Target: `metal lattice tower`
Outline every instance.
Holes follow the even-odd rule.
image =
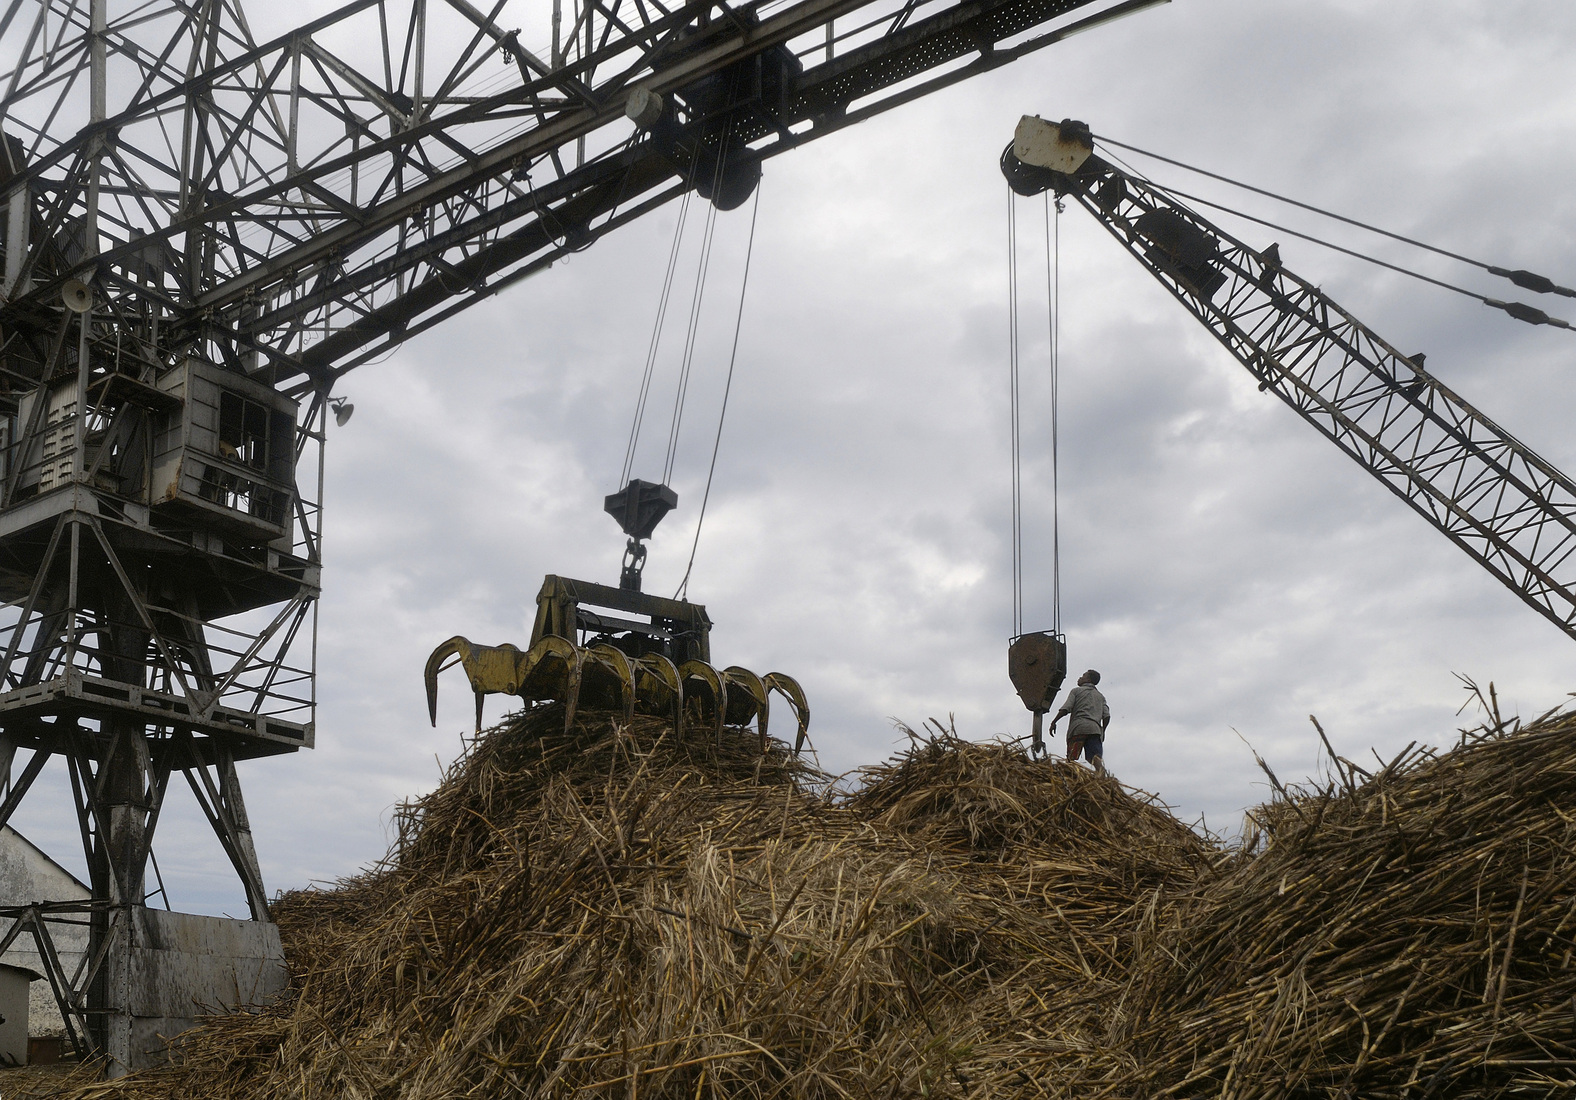
[[[0,622],[0,757],[8,780],[0,820],[8,820],[47,762],[59,756],[70,775],[94,897],[92,949],[80,972],[53,974],[69,1026],[123,1067],[137,1058],[130,1032],[128,922],[149,895],[145,870],[171,776],[182,773],[235,866],[256,921],[269,915],[237,775],[236,762],[313,745],[315,609],[319,583],[322,463],[329,398],[337,377],[690,189],[728,209],[752,193],[764,159],[1159,0],[691,0],[551,0],[528,31],[513,29],[506,0],[357,0],[273,36],[255,34],[237,0],[10,0],[0,15],[0,229],[0,583],[7,610]]]

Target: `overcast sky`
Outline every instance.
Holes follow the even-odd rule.
[[[1082,118],[1107,135],[1504,265],[1576,283],[1576,6],[1557,3],[1179,1],[1086,34],[767,163],[731,405],[689,595],[709,608],[716,662],[796,675],[815,709],[811,735],[824,767],[840,772],[887,757],[901,741],[891,722],[951,716],[965,737],[1023,736],[1029,723],[1004,674],[1011,618],[1005,187],[995,163],[1020,114]],[[1290,781],[1319,767],[1313,712],[1341,752],[1358,759],[1453,737],[1463,674],[1495,683],[1508,708],[1530,717],[1576,691],[1576,646],[1271,397],[1080,209],[1062,215],[1061,526],[1063,617],[1073,669],[1100,668],[1113,715],[1106,757],[1116,775],[1225,833],[1268,792],[1245,741]],[[420,670],[433,645],[456,632],[483,643],[528,641],[536,592],[547,572],[616,583],[623,538],[600,504],[616,484],[678,207],[675,203],[349,377],[340,390],[357,408],[329,449],[316,751],[247,764],[242,776],[269,890],[349,875],[384,853],[391,805],[431,789],[470,725],[470,693],[458,671],[443,680],[438,728],[427,725]],[[1570,420],[1576,334],[1528,326],[1474,303],[1296,240],[1221,219],[1255,247],[1278,239],[1286,265],[1306,277],[1559,467],[1576,468]],[[670,594],[684,571],[715,430],[751,210],[721,214],[674,482],[681,503],[652,540],[647,590]],[[1024,312],[1027,627],[1049,626],[1049,450],[1043,285],[1030,268]],[[155,848],[177,909],[241,913],[241,892],[185,790],[175,790]],[[1156,177],[1500,296],[1530,297],[1469,269],[1253,202],[1168,168],[1127,158]],[[686,248],[634,473],[659,479],[695,254]],[[16,823],[70,857],[73,825],[44,797],[30,797]],[[1040,263],[1041,200],[1020,202],[1026,264]],[[1551,297],[1536,304],[1576,320],[1576,302]]]

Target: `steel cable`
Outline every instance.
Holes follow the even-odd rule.
[[[1526,303],[1494,299],[1480,293],[1318,237],[1245,212],[1228,205],[1157,183],[1110,153],[1110,160],[1121,166],[1128,174],[1169,196],[1197,203],[1363,261],[1454,292],[1500,310],[1526,323],[1576,331],[1576,326]],[[1508,272],[1412,240],[1290,199],[1281,200],[1448,256],[1503,275],[1524,286],[1516,277],[1525,276],[1546,283],[1557,293],[1565,291],[1542,277],[1524,271]],[[1145,154],[1273,198],[1282,199],[1272,193],[1243,184],[1151,154]],[[1124,148],[1133,148],[1101,137],[1102,142]]]
[[[1530,324],[1542,324],[1566,330],[1574,330],[1569,322],[1523,303],[1497,300],[1472,290],[1416,271],[1244,212],[1218,202],[1149,181],[1145,181],[1165,194],[1219,210],[1234,216],[1310,242],[1366,262],[1454,292],[1503,311],[1515,318]]]
[[[1059,325],[1060,315],[1059,292],[1059,234],[1062,205],[1059,199],[1055,203],[1055,215],[1053,220],[1051,195],[1047,191],[1045,198],[1048,328],[1050,355],[1050,409],[1052,504],[1052,632],[1061,634],[1061,602],[1059,572]]]
[[[698,264],[673,410],[662,478],[662,484],[669,484],[675,462],[683,415],[687,401],[687,392],[691,371],[715,231],[717,209],[714,204],[708,204]]]
[[[1013,637],[1021,635],[1023,630],[1022,593],[1021,447],[1020,408],[1020,350],[1018,312],[1018,273],[1015,193],[1008,189],[1009,382],[1010,432],[1011,526]]]
[[[1512,270],[1497,266],[1402,235],[1253,185],[1103,136],[1093,135],[1101,142],[1139,154],[1271,199],[1309,211],[1479,268],[1497,276],[1505,278],[1524,289],[1576,298],[1576,290],[1558,285],[1548,278],[1526,270]]]
[[[753,253],[753,247],[759,204],[761,185],[757,184],[753,205],[743,274],[727,375],[710,464],[689,558],[683,578],[675,593],[674,599],[686,599],[688,582],[692,571],[709,500],[731,389],[738,349],[745,301]]]
[[[708,208],[686,336],[686,340],[671,422],[662,480],[662,484],[669,484],[674,466],[696,342],[705,284],[707,279],[717,212],[716,202],[712,200]],[[713,200],[721,187],[729,135],[725,133],[719,144],[712,175]],[[691,164],[698,163],[698,155]]]
[[[1022,417],[1023,405],[1019,292],[1020,288],[1015,195],[1009,188],[1008,223],[1009,369],[1013,637],[1024,634],[1024,584],[1022,456]],[[1054,219],[1047,195],[1045,213],[1047,331],[1049,364],[1051,463],[1051,629],[1053,634],[1061,634],[1059,523],[1059,239],[1061,205],[1057,204]]]
[[[686,190],[682,198],[652,333],[626,452],[617,488],[625,487],[630,479],[640,431],[652,381],[659,344],[672,288],[692,191]]]
[[[699,161],[699,156],[694,156],[684,179],[686,188],[682,196],[678,219],[668,261],[639,394],[623,465],[617,488],[621,489],[628,484],[631,476],[660,342],[670,298]],[[719,179],[726,139],[719,150],[714,179]],[[708,212],[707,230],[708,235],[714,222],[715,205]],[[694,326],[697,303],[692,303],[691,332]],[[709,235],[703,252],[709,252]],[[665,470],[663,483],[667,482],[669,470]],[[689,357],[687,342],[686,363]]]

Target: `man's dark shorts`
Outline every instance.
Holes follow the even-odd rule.
[[[1080,750],[1090,762],[1098,758],[1103,758],[1103,736],[1081,736],[1067,735],[1067,760],[1076,761],[1080,755]]]

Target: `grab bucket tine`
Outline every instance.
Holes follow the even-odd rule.
[[[705,662],[693,659],[684,662],[679,669],[681,680],[687,682],[692,679],[698,680],[708,691],[712,698],[715,712],[715,733],[719,746],[726,718],[727,698],[727,685],[714,667]]]
[[[550,634],[539,641],[520,657],[518,664],[518,693],[528,701],[537,702],[551,699],[563,702],[566,710],[565,731],[570,729],[577,709],[584,651],[565,639]]]
[[[644,676],[654,681],[667,691],[676,735],[682,732],[683,685],[677,668],[670,659],[660,653],[652,653],[636,659],[634,663],[637,673],[637,692],[640,677]]]
[[[633,722],[636,700],[636,685],[634,672],[629,657],[616,647],[603,643],[591,647],[586,653],[589,657],[598,661],[612,670],[619,680],[620,688],[620,696],[623,706],[625,726],[629,726]]]
[[[786,698],[796,714],[798,726],[793,752],[798,755],[806,738],[810,715],[810,709],[802,689],[796,680],[785,674],[773,672],[764,677],[764,683],[768,691],[775,690]]]
[[[571,645],[572,653],[567,671],[567,682],[564,701],[565,707],[565,732],[568,733],[572,728],[578,705],[579,695],[583,677],[584,650]]]
[[[636,688],[633,671],[625,655],[615,650],[619,657],[618,664],[622,680],[625,705],[624,719],[626,727],[632,725],[636,706]]]
[[[431,722],[436,728],[437,702],[437,678],[444,661],[449,657],[459,655],[463,661],[469,658],[472,646],[463,636],[454,636],[440,644],[427,659],[424,671],[424,681]],[[478,716],[480,712],[480,705],[478,701]]]
[[[729,716],[739,724],[746,724],[752,716],[756,719],[762,754],[767,750],[767,729],[769,709],[768,691],[760,677],[749,670],[738,666],[730,666],[723,671],[723,677],[730,687],[742,688],[749,696],[746,705],[753,715],[747,713],[743,707],[735,707],[736,713]]]
[[[684,689],[683,680],[672,660],[661,654],[653,654],[648,657],[660,678],[671,687],[673,694],[672,713],[675,735],[682,734],[682,723],[684,699]]]

